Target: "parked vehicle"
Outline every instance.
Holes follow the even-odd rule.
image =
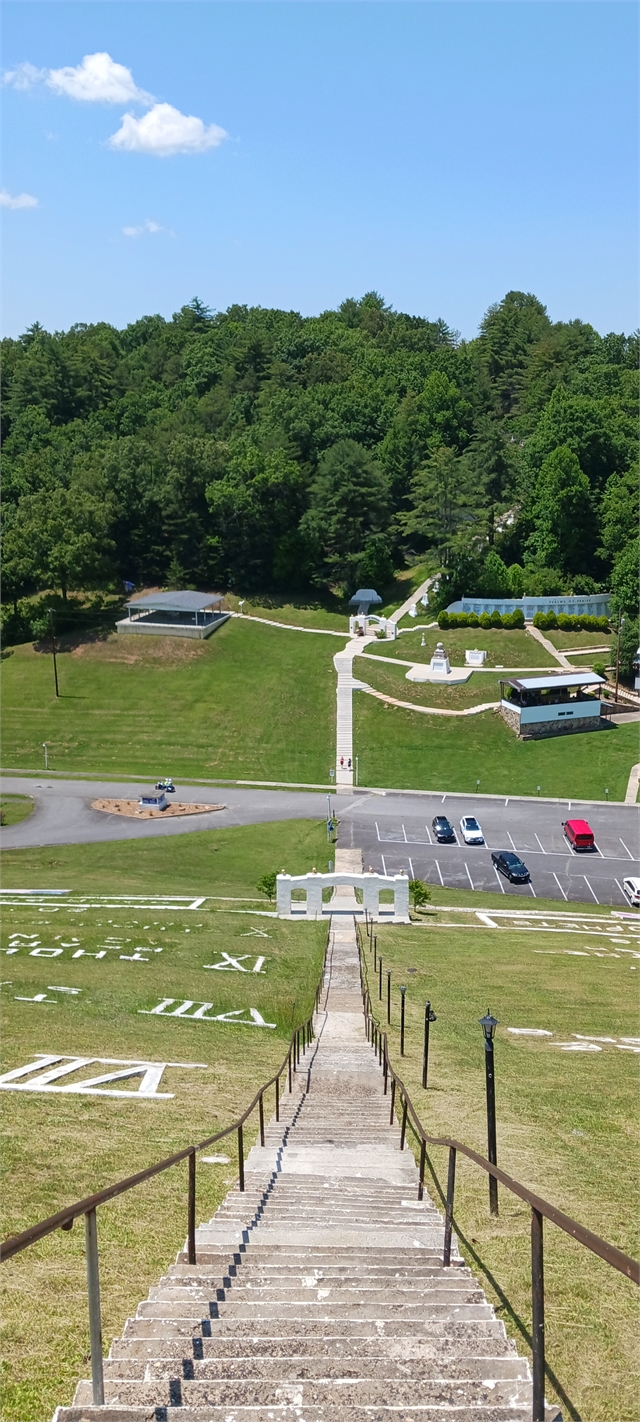
[[[481,845],[485,843],[483,833],[477,820],[474,816],[468,815],[462,817],[460,821],[460,830],[465,844],[470,845]]]
[[[594,834],[587,822],[581,819],[571,819],[563,823],[563,830],[566,838],[571,846],[576,850],[591,850],[595,848],[595,839]]]
[[[432,831],[438,843],[457,843],[454,829],[446,816],[435,816],[432,821]]]
[[[155,787],[158,790],[163,790],[168,793],[175,793],[175,786],[171,778],[167,778],[157,781]]]
[[[491,855],[492,862],[498,871],[502,873],[513,883],[525,883],[530,881],[530,872],[519,856],[511,851],[494,851]]]
[[[634,906],[640,906],[640,878],[636,877],[630,877],[623,880],[623,890],[630,903]]]

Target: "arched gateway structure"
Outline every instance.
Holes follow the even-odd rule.
[[[323,888],[335,889],[342,886],[362,891],[362,904],[355,907],[356,917],[364,917],[365,910],[373,919],[409,923],[409,881],[406,874],[386,875],[373,872],[342,872],[322,873],[313,871],[304,875],[293,876],[283,873],[277,875],[276,908],[279,917],[296,917],[321,918],[324,914],[328,917],[340,912],[340,898],[333,896],[331,903],[323,904]],[[394,895],[393,904],[379,904],[380,890],[391,890]],[[303,890],[306,894],[306,902],[296,901],[292,904],[293,890]],[[353,898],[349,895],[345,900],[345,910],[352,918],[354,913]]]

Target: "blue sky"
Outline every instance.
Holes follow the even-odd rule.
[[[2,212],[4,235],[4,331],[15,336],[36,319],[52,330],[102,319],[121,326],[151,311],[168,316],[195,295],[219,311],[233,302],[293,308],[310,315],[375,287],[395,308],[446,321],[470,338],[488,305],[513,287],[536,292],[554,320],[581,317],[602,332],[636,327],[637,9],[633,3],[538,0],[447,0],[443,3],[258,3],[163,0],[56,3],[5,0],[3,7],[4,145]]]

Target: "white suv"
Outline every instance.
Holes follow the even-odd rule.
[[[462,817],[460,821],[460,831],[465,844],[472,845],[480,845],[484,844],[484,837],[480,826],[477,820],[474,816],[467,815]]]
[[[640,878],[636,877],[630,877],[623,880],[623,890],[630,903],[634,906],[640,906]]]

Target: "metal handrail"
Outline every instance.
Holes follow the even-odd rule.
[[[378,1057],[383,1073],[385,1095],[391,1085],[390,1125],[395,1119],[397,1088],[401,1107],[401,1134],[400,1149],[404,1149],[408,1120],[420,1144],[418,1199],[423,1199],[427,1144],[448,1147],[449,1154],[443,1256],[443,1267],[450,1267],[457,1152],[462,1154],[531,1206],[532,1297],[532,1359],[533,1389],[532,1422],[545,1422],[544,1380],[545,1374],[543,1236],[543,1217],[547,1219],[633,1282],[640,1285],[640,1263],[604,1240],[508,1175],[472,1149],[454,1138],[430,1136],[423,1128],[403,1081],[394,1070],[389,1057],[388,1034],[382,1031],[371,1010],[360,924],[356,924],[366,1035]]]
[[[0,1248],[0,1262],[4,1262],[58,1229],[70,1231],[76,1218],[85,1215],[86,1253],[93,1395],[93,1405],[104,1405],[103,1364],[96,1209],[100,1206],[188,1158],[187,1253],[189,1264],[196,1265],[196,1157],[198,1152],[233,1133],[237,1133],[239,1182],[240,1192],[245,1191],[243,1126],[257,1105],[259,1109],[259,1126],[260,1146],[265,1146],[264,1115],[264,1094],[275,1085],[275,1117],[280,1120],[280,1079],[287,1072],[289,1093],[293,1088],[293,1074],[314,1035],[313,1013],[292,1034],[288,1050],[277,1073],[261,1086],[242,1115],[228,1127],[110,1186],[68,1206],[53,1215],[2,1241]],[[329,926],[322,969],[315,995],[315,1012],[319,1010],[320,997],[325,978],[327,953],[330,937]]]

